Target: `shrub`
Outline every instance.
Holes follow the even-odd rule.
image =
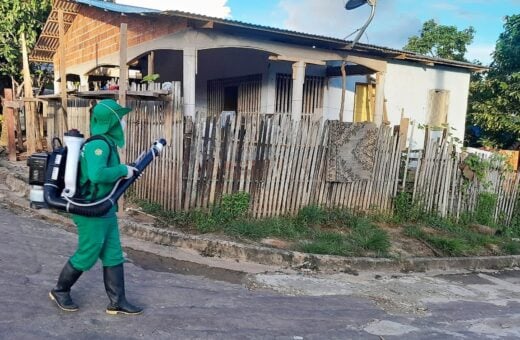
[[[394,199],[394,217],[397,222],[412,222],[416,221],[420,218],[421,214],[419,207],[413,202],[412,197],[409,193],[404,192],[400,192]]]
[[[496,207],[497,199],[496,194],[488,193],[489,192],[484,192],[479,194],[476,209],[474,215],[476,221],[481,224],[489,226],[494,225],[494,215]]]
[[[510,240],[502,245],[502,248],[505,253],[512,255],[516,255],[520,254],[520,242],[512,240]]]
[[[299,210],[297,217],[297,220],[302,223],[312,226],[316,226],[322,224],[325,220],[327,216],[327,212],[319,206],[314,205],[310,205]]]
[[[163,211],[163,207],[159,204],[154,202],[149,202],[144,200],[140,200],[136,203],[141,207],[142,211],[146,213],[151,215],[158,216],[162,214],[164,210]]]
[[[339,233],[331,232],[324,232],[320,231],[320,232],[315,233],[313,239],[308,242],[301,242],[299,246],[298,245],[298,250],[309,253],[320,254],[340,255],[341,256],[352,255],[352,250],[348,248],[346,243],[345,236]]]
[[[249,208],[250,198],[250,194],[245,192],[238,192],[228,195],[224,195],[220,204],[213,209],[212,214],[213,218],[217,221],[221,223],[225,223],[243,217],[247,214]]]
[[[302,225],[291,219],[285,218],[267,218],[265,219],[242,219],[234,220],[225,225],[224,228],[227,234],[255,239],[259,239],[267,237],[277,237],[287,239],[294,239],[300,236],[302,236],[308,233],[308,228],[302,228]]]
[[[365,251],[374,251],[379,255],[383,255],[387,253],[391,245],[388,234],[383,230],[370,223],[370,221],[366,219],[362,219],[353,229],[348,238],[351,248],[358,249],[358,253]]]

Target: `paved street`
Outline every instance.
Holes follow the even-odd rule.
[[[318,276],[271,273],[252,276],[240,283],[231,283],[205,277],[153,270],[153,266],[142,268],[137,265],[138,261],[126,265],[126,283],[129,300],[145,307],[145,315],[134,317],[105,315],[104,310],[107,300],[104,290],[99,262],[91,271],[84,274],[73,289],[73,297],[80,306],[78,313],[63,313],[50,301],[47,295],[64,263],[75,247],[76,235],[46,222],[14,213],[0,205],[0,304],[0,339],[97,339],[109,337],[113,339],[372,339],[520,338],[520,272],[457,274],[449,275],[386,273],[361,273],[357,275],[342,274]]]

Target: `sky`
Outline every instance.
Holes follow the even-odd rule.
[[[376,15],[360,41],[381,46],[400,49],[405,45],[409,37],[418,34],[424,22],[432,18],[441,25],[454,25],[460,30],[473,26],[476,31],[473,43],[468,48],[466,58],[471,61],[477,60],[488,66],[491,60],[496,41],[503,30],[504,16],[520,13],[520,0],[377,0]],[[370,13],[370,7],[366,5],[350,12],[344,9],[345,0],[175,0],[116,0],[117,3],[165,10],[172,9],[280,28],[344,39],[350,35],[349,39],[354,39],[352,33],[364,24]]]

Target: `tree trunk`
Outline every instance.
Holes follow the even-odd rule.
[[[39,126],[37,125],[36,112],[34,102],[26,101],[25,106],[26,133],[27,141],[27,153],[30,154],[34,153],[38,150],[42,150],[42,145],[39,130]],[[33,99],[32,84],[29,67],[28,56],[25,34],[22,31],[21,37],[23,64],[24,90],[26,99]]]
[[[342,90],[340,108],[339,117],[339,121],[342,122],[344,121],[344,108],[345,104],[346,88],[346,72],[345,65],[346,67],[346,62],[342,62],[341,68],[342,80]]]

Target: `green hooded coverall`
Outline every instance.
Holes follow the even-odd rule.
[[[102,198],[109,194],[118,180],[127,175],[127,166],[120,163],[117,147],[123,147],[125,142],[124,135],[120,121],[130,110],[120,106],[113,100],[102,100],[93,109],[91,120],[91,135],[101,135],[107,140],[97,139],[84,144],[80,158],[80,171],[79,186],[85,199],[90,201]],[[78,232],[78,248],[70,260],[74,268],[83,271],[87,271],[94,266],[99,257],[105,267],[115,266],[124,262],[120,240],[116,212],[118,207],[114,206],[107,214],[101,217],[87,217],[73,214],[73,219],[77,226]]]
[[[89,217],[73,215],[78,231],[78,243],[77,250],[64,266],[59,276],[57,284],[49,293],[49,297],[64,311],[77,311],[79,307],[74,303],[70,295],[71,288],[83,273],[93,267],[99,257],[103,263],[103,274],[105,289],[109,298],[110,302],[106,309],[107,314],[123,314],[138,315],[144,310],[126,301],[123,264],[124,260],[120,240],[116,212],[118,206],[114,206],[106,215],[99,217]],[[81,150],[80,161],[79,196],[90,201],[97,201],[107,196],[112,190],[119,179],[123,177],[130,178],[136,175],[138,170],[133,167],[121,164],[117,151],[117,147],[123,147],[125,139],[121,119],[131,110],[121,106],[111,99],[105,99],[96,104],[92,111],[91,124],[91,135],[103,138],[87,141]]]

